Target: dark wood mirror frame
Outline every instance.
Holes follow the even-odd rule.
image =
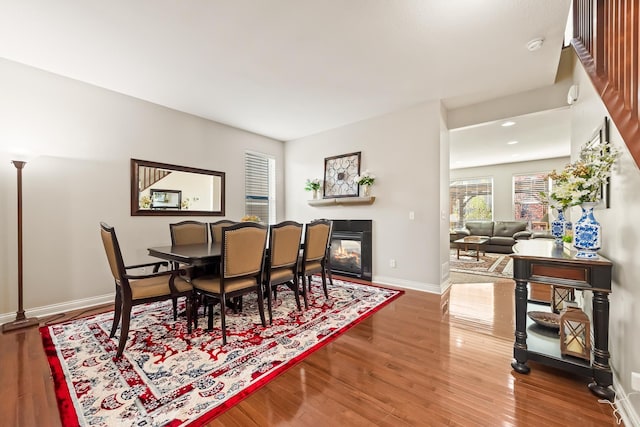
[[[225,173],[222,172],[155,162],[136,159],[131,159],[131,216],[225,216]],[[216,204],[219,205],[220,210],[202,210],[185,208],[173,209],[162,208],[164,209],[140,208],[140,198],[141,168],[153,168],[164,171],[175,172],[185,172],[191,174],[205,175],[219,178],[219,194],[213,194],[212,197],[220,197]],[[182,201],[190,199],[184,197],[184,191]],[[183,190],[180,188],[174,188],[170,190]],[[155,184],[153,181],[149,186]],[[163,185],[158,182],[158,185]]]

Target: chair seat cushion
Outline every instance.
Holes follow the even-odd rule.
[[[271,270],[270,277],[270,281],[280,283],[294,280],[294,276],[293,272],[292,267],[288,267],[284,268],[280,268]]]
[[[221,290],[220,276],[209,275],[196,278],[192,280],[193,287],[198,290],[215,294],[219,294]],[[227,293],[247,288],[256,287],[257,285],[255,278],[251,277],[243,277],[245,278],[233,279],[229,279],[225,280],[225,292]]]
[[[307,263],[306,268],[301,264],[303,263],[300,264],[301,266],[299,270],[300,273],[305,273],[305,275],[320,272],[322,271],[322,265],[320,261],[313,261]]]
[[[158,276],[140,279],[133,279],[129,280],[132,293],[132,299],[135,300],[162,296],[172,294],[169,285],[169,280],[171,276],[167,275]],[[176,277],[174,283],[178,292],[187,292],[192,289],[191,284],[179,277]]]

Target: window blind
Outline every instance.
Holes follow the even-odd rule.
[[[549,179],[547,178],[548,172],[517,175],[513,176],[514,219],[518,220],[537,221],[548,222],[548,214],[546,218],[545,216],[548,212],[548,203],[546,198],[542,197],[541,193],[549,193]]]
[[[275,173],[275,159],[260,153],[245,152],[245,215],[257,215],[264,224],[270,224],[275,222],[275,191],[274,187]]]

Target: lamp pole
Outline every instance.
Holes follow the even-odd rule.
[[[17,171],[17,226],[18,258],[18,309],[16,313],[16,319],[12,322],[6,323],[2,325],[2,332],[39,325],[38,318],[26,318],[23,305],[23,250],[22,221],[22,170],[27,162],[14,160],[12,162]]]

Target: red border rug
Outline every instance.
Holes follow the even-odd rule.
[[[401,295],[403,291],[333,279],[334,286],[329,286],[329,299],[325,299],[319,278],[313,278],[308,310],[297,311],[292,291],[283,286],[274,305],[273,324],[263,329],[260,322],[255,299],[244,296],[242,313],[227,313],[227,346],[222,346],[218,312],[214,317],[216,323],[212,332],[205,331],[206,319],[199,318],[199,328],[188,335],[184,318],[173,321],[171,302],[156,303],[134,307],[128,340],[122,359],[114,360],[119,332],[110,340],[109,333],[113,317],[111,312],[40,328],[45,350],[51,367],[62,424],[66,426],[111,426],[115,425],[148,426],[201,426],[220,414],[281,373]]]

